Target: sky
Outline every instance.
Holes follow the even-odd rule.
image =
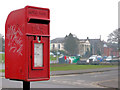
[[[120,0],[1,0],[0,3],[0,33],[4,35],[5,33],[5,25],[6,19],[8,15],[11,11],[23,8],[27,5],[39,7],[48,8],[50,9],[50,38],[51,40],[55,38],[62,37],[64,37],[70,33],[74,34],[75,35],[80,39],[85,39],[88,37],[91,39],[99,39],[101,34],[101,39],[106,41],[107,40],[107,36],[116,29],[118,28],[118,1]]]

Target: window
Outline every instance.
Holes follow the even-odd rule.
[[[60,49],[60,44],[58,44],[58,49]]]
[[[55,49],[55,45],[53,43],[53,49]]]

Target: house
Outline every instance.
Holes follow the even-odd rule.
[[[56,38],[52,40],[51,39],[50,49],[53,50],[61,50],[65,51],[64,48],[64,38]],[[89,39],[78,39],[79,46],[78,44],[79,48],[79,53],[77,54],[81,55],[84,55],[88,49],[90,52],[90,44],[88,40]]]
[[[102,55],[103,53],[103,41],[100,40],[102,39],[89,39],[87,36],[87,39],[80,39],[80,45],[79,43],[80,47],[79,45],[79,51],[80,55],[86,55],[84,54],[88,51],[90,51],[90,54],[93,55]]]
[[[56,38],[52,40],[51,39],[50,50],[63,50],[64,52],[64,38]]]
[[[90,51],[90,43],[88,39],[79,39],[79,54],[82,55],[86,55],[84,54],[88,51]]]
[[[103,55],[104,54],[104,50],[103,45],[104,45],[103,41],[100,40],[102,39],[89,39],[87,36],[87,39],[78,39],[79,46],[78,44],[79,51],[78,54],[83,56],[84,54],[85,56],[86,52],[89,52],[89,55]],[[63,50],[64,52],[64,38],[56,38],[52,40],[51,39],[51,44],[50,47],[51,45],[51,50]]]
[[[118,48],[118,44],[116,43],[105,43],[104,41],[104,56],[119,56]]]
[[[104,51],[103,46],[104,45],[102,40],[101,42],[101,39],[89,39],[89,41],[91,46],[91,50],[93,55],[103,55],[103,49]]]

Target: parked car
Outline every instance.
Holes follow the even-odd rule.
[[[108,56],[106,59],[106,61],[111,61],[112,60],[112,56]]]
[[[54,56],[54,53],[50,52],[50,55]]]
[[[103,56],[103,61],[105,61],[107,57],[108,56]]]
[[[97,55],[93,55],[90,57],[89,58],[87,61],[87,63],[89,63],[97,61]]]

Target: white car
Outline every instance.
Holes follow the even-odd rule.
[[[50,54],[51,55],[53,56],[54,55],[51,51]]]
[[[89,58],[87,61],[87,63],[93,62],[97,61],[97,55],[93,55],[90,57]]]
[[[108,56],[106,59],[106,61],[108,61],[112,60],[112,56]]]

